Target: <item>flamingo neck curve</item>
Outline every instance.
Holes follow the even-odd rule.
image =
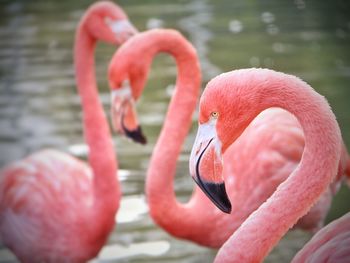
[[[94,52],[96,44],[96,40],[91,36],[86,28],[84,23],[81,23],[76,34],[74,53],[74,61],[76,76],[77,87],[81,99],[83,116],[83,120],[84,138],[89,147],[88,159],[93,173],[94,209],[99,216],[106,218],[110,218],[114,220],[114,215],[119,206],[120,192],[120,187],[116,175],[118,164],[115,155],[110,131],[103,108],[99,99],[98,89],[96,84],[95,71]]]
[[[240,91],[239,95],[246,99],[248,107],[256,108],[249,113],[247,125],[262,111],[271,107],[279,107],[289,111],[296,116],[303,129],[305,137],[305,146],[301,162],[294,172],[277,189],[270,198],[255,211],[228,240],[219,251],[215,262],[261,262],[283,236],[297,221],[300,217],[304,216],[332,181],[337,173],[341,149],[341,134],[334,115],[325,99],[317,93],[307,84],[296,77],[268,70],[258,69],[242,70],[235,74],[222,74],[222,79],[214,84],[226,85],[233,90],[233,85],[240,85]]]
[[[201,75],[200,71],[200,67],[195,49],[177,32],[168,30],[168,32],[156,34],[149,40],[149,56],[151,60],[159,52],[164,52],[168,53],[175,58],[178,71],[175,89],[170,102],[163,126],[153,152],[147,174],[146,187],[146,193],[152,217],[155,221],[169,232],[178,236],[183,236],[188,235],[185,233],[181,234],[181,230],[188,232],[188,228],[180,226],[187,222],[192,223],[183,219],[192,211],[177,201],[174,190],[174,181],[177,159],[180,154],[182,145],[189,130],[192,122],[192,117],[200,90]]]

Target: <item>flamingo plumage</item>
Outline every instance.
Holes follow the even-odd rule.
[[[224,174],[225,166],[240,166],[239,158],[230,164],[226,162],[225,152],[229,150],[250,127],[251,122],[259,122],[260,114],[272,116],[275,106],[293,114],[300,124],[304,135],[305,147],[296,150],[302,151],[301,160],[287,179],[280,184],[269,198],[256,209],[228,239],[220,249],[214,262],[261,262],[287,231],[295,225],[299,219],[308,213],[313,206],[329,188],[330,184],[336,179],[340,169],[345,170],[347,155],[342,142],[341,133],[333,113],[324,97],[315,92],[309,85],[296,77],[266,69],[243,69],[222,74],[211,80],[204,91],[200,101],[198,133],[192,149],[190,161],[190,172],[193,178],[201,188],[215,204],[223,210],[229,211],[232,205],[237,201],[229,190],[226,193],[226,183],[237,179]],[[285,137],[286,151],[294,151],[290,148],[289,137]],[[271,124],[265,120],[265,127],[269,128]],[[257,154],[262,150],[257,146]],[[271,128],[278,128],[273,123]],[[222,230],[218,229],[219,236]],[[241,209],[246,209],[243,205]],[[255,194],[254,190],[251,195]]]
[[[114,218],[119,206],[120,194],[120,186],[116,176],[118,166],[109,129],[101,103],[98,98],[94,69],[94,49],[97,41],[101,40],[118,46],[136,33],[136,29],[131,25],[125,12],[118,6],[110,2],[102,1],[92,5],[86,12],[80,21],[76,34],[74,53],[76,80],[83,107],[83,122],[85,139],[89,147],[89,165],[68,154],[54,150],[44,150],[34,153],[23,159],[9,164],[1,170],[0,179],[0,234],[3,242],[17,257],[22,262],[84,262],[96,256],[114,227]]]
[[[348,213],[330,223],[317,232],[296,255],[293,259],[291,263],[304,263],[302,262],[313,263],[323,262],[332,263],[344,263],[349,262],[350,258],[350,211]]]

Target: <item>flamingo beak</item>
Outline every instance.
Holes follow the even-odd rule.
[[[231,213],[232,208],[230,201],[227,195],[222,171],[223,169],[223,164],[221,152],[221,143],[216,134],[215,125],[215,121],[209,121],[208,123],[200,124],[198,130],[196,138],[191,152],[190,161],[190,173],[195,182],[216,206],[222,211],[226,213]]]
[[[106,18],[106,22],[110,27],[110,28],[115,35],[117,42],[118,45],[122,44],[126,41],[133,36],[138,33],[138,30],[131,24],[129,20],[126,19],[112,20],[110,18]]]
[[[119,133],[129,138],[135,142],[142,144],[146,144],[147,141],[145,137],[139,124],[136,112],[135,102],[132,96],[130,87],[126,81],[121,88],[117,89],[112,92],[112,98],[111,109],[112,123],[115,130]]]

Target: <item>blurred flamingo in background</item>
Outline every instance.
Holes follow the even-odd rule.
[[[345,263],[350,261],[350,212],[340,218],[332,222],[323,228],[318,232],[315,235],[297,254],[293,259],[291,263],[300,263],[304,262],[313,263],[325,262],[330,263]]]
[[[23,262],[85,262],[89,259],[95,257],[105,242],[114,225],[115,214],[119,206],[120,194],[120,187],[116,177],[117,163],[109,129],[98,95],[94,70],[94,58],[93,54],[96,41],[101,40],[113,44],[121,44],[137,32],[131,24],[122,9],[110,2],[98,2],[90,7],[81,20],[76,35],[74,52],[74,58],[78,90],[81,97],[83,109],[84,135],[89,148],[89,162],[91,167],[76,158],[54,150],[45,150],[35,153],[24,159],[8,165],[1,171],[0,184],[0,228],[1,238],[6,246]]]
[[[295,118],[285,111],[275,109],[273,114],[255,121],[244,135],[224,155],[225,162],[224,173],[229,180],[228,191],[233,201],[233,213],[229,215],[221,213],[196,186],[189,203],[183,204],[177,201],[174,190],[174,180],[177,160],[183,143],[190,127],[200,88],[201,75],[197,55],[192,45],[178,33],[172,30],[151,30],[139,34],[131,39],[118,50],[111,61],[109,69],[109,78],[112,91],[112,112],[114,128],[121,133],[140,143],[145,143],[146,139],[143,135],[136,116],[135,101],[141,96],[152,60],[160,52],[167,52],[175,58],[178,68],[178,75],[175,91],[172,97],[162,130],[153,152],[148,171],[146,185],[146,193],[151,215],[155,222],[171,234],[177,237],[190,240],[209,247],[220,247],[251,213],[257,209],[275,190],[278,185],[288,177],[300,161],[304,146],[304,138],[302,129]],[[320,200],[305,217],[299,221],[298,226],[310,230],[315,230],[321,226],[330,205],[332,193],[336,188],[336,183],[331,189],[327,189]]]
[[[244,180],[245,178],[230,177],[223,172],[227,163],[223,167],[222,155],[239,138],[250,123],[257,117],[254,121],[259,123],[261,116],[274,115],[276,110],[270,107],[279,107],[295,115],[304,133],[305,145],[300,162],[287,179],[277,187],[276,191],[257,210],[252,213],[224,244],[218,253],[215,262],[261,262],[287,231],[297,223],[298,219],[305,215],[327,190],[334,179],[336,174],[345,169],[347,154],[342,143],[340,131],[334,115],[325,99],[304,82],[293,76],[265,69],[243,69],[222,74],[209,82],[200,100],[199,125],[197,136],[191,152],[190,165],[190,172],[195,181],[215,204],[223,210],[229,211],[231,207],[225,188],[225,182],[232,180]],[[275,123],[271,124],[265,120],[265,126],[260,127],[262,133],[270,128],[278,129]],[[292,147],[291,152],[303,149],[293,149],[293,144],[289,136],[285,136],[285,147]],[[237,202],[233,192],[228,192],[232,202]],[[283,161],[283,156],[275,155],[275,162]],[[235,159],[232,165],[240,166],[241,159]],[[262,151],[259,144],[255,144],[257,155]],[[298,135],[300,128],[290,126]],[[257,195],[253,187],[250,195]],[[264,153],[260,158],[268,158]],[[217,235],[222,235],[220,228]],[[304,138],[299,134],[300,140]],[[246,151],[242,146],[241,151]],[[240,209],[246,209],[243,205]]]

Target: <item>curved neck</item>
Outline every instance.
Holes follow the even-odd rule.
[[[178,223],[184,223],[187,211],[184,206],[177,202],[174,190],[174,181],[177,159],[180,153],[182,145],[191,125],[192,119],[200,89],[201,76],[200,71],[200,67],[195,49],[180,35],[175,33],[166,35],[160,35],[152,38],[152,42],[149,51],[152,58],[159,52],[167,52],[175,58],[178,70],[175,90],[169,105],[165,121],[158,140],[154,149],[147,174],[146,191],[151,213],[154,220],[171,232],[171,227],[179,227]]]
[[[86,30],[84,24],[80,24],[76,35],[74,51],[74,59],[76,75],[76,79],[78,90],[81,100],[83,112],[83,124],[85,140],[89,147],[89,162],[93,172],[93,183],[95,195],[95,205],[99,208],[103,209],[104,213],[111,210],[114,214],[117,207],[120,193],[119,184],[116,178],[117,164],[110,132],[109,127],[100,101],[96,84],[94,58],[94,52],[96,40],[92,38]]]
[[[253,213],[249,217],[224,245],[217,256],[217,262],[261,262],[283,236],[297,221],[300,217],[304,216],[332,181],[337,172],[341,149],[341,136],[337,122],[325,99],[304,82],[295,77],[267,70],[245,70],[242,75],[238,74],[233,77],[228,74],[223,77],[224,81],[230,85],[239,85],[248,87],[239,94],[247,107],[255,108],[255,112],[250,115],[247,124],[263,110],[272,107],[280,107],[287,110],[296,116],[303,129],[305,137],[305,146],[301,162],[294,172],[281,184],[270,198]],[[250,83],[243,83],[246,79]]]

